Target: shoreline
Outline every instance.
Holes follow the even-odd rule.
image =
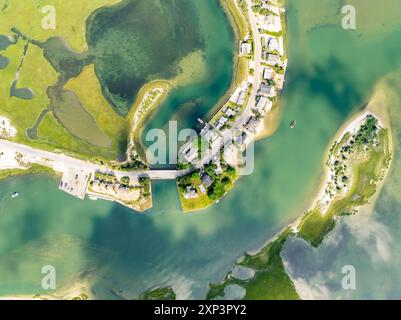
[[[133,139],[133,144],[139,147],[136,151],[142,155],[144,147],[141,140],[142,132],[151,119],[155,116],[155,112],[168,97],[172,90],[178,86],[174,82],[175,78],[170,79],[155,79],[146,83],[139,89],[137,97],[133,103],[130,111],[126,117],[128,123],[127,150],[123,153],[126,155],[129,151],[129,146]],[[233,90],[236,86],[237,76],[240,70],[240,60],[241,58],[236,50],[233,51],[233,59],[234,69],[232,81],[230,86],[226,92],[211,109],[207,114],[207,118],[210,113],[216,112],[224,103],[232,93]],[[136,113],[149,92],[158,87],[163,88],[164,91],[161,96],[150,109],[144,117],[137,122],[135,120]],[[234,15],[227,6],[227,0],[219,0],[219,4],[224,13],[229,21],[235,36],[235,42],[239,42],[240,38],[241,28],[235,21]],[[116,0],[114,3],[100,7],[91,12],[85,19],[86,26],[85,31],[85,42],[87,38],[86,33],[91,22],[97,11],[104,7],[108,7],[120,6],[124,4],[125,0]],[[87,157],[67,150],[63,150],[64,155],[72,156],[84,160],[96,161],[98,159],[102,161],[107,160],[100,157]],[[39,149],[51,152],[57,152],[57,148],[39,146]],[[111,159],[106,162],[121,162],[116,159]],[[6,139],[13,142],[19,142],[12,139]],[[88,48],[88,43],[85,44]],[[234,7],[238,10],[237,6]],[[246,80],[246,78],[240,80]]]
[[[207,113],[205,117],[208,119],[212,119],[213,117],[229,99],[235,89],[239,84],[247,79],[247,75],[238,79],[238,74],[240,74],[241,62],[241,58],[236,49],[233,50],[233,75],[231,83],[225,94],[218,99],[218,100]],[[142,124],[138,138],[142,149],[144,148],[141,138],[144,127],[145,128],[155,115],[155,112],[168,97],[172,90],[177,87],[174,84],[174,78],[172,79],[156,79],[149,82],[142,86],[138,94],[138,98],[134,100],[133,106],[139,105],[142,101],[143,97],[139,98],[142,91],[144,95],[150,90],[145,88],[155,82],[163,82],[168,83],[169,87],[162,101],[150,111],[150,113],[146,115],[145,119]],[[241,33],[243,32],[236,21],[234,13],[231,11],[227,2],[231,0],[218,0],[222,10],[233,30],[234,34],[234,41],[236,45],[241,39]],[[243,20],[248,24],[236,5],[234,6]],[[130,121],[131,113],[135,113],[133,107],[128,115],[127,119]],[[249,65],[249,61],[246,61],[247,71]]]
[[[281,44],[282,50],[277,53],[273,49],[265,47],[263,43],[264,38],[260,29],[267,31],[272,29],[270,25],[260,25],[259,20],[267,17],[270,13],[260,13],[254,10],[252,0],[247,0],[241,4],[247,7],[239,9],[237,2],[230,2],[226,0],[221,0],[222,7],[231,17],[230,21],[236,28],[236,36],[241,52],[234,55],[238,66],[235,70],[235,77],[227,94],[220,99],[223,103],[219,103],[207,114],[208,121],[200,121],[203,126],[200,134],[210,143],[209,147],[211,151],[204,155],[200,156],[201,166],[216,160],[219,153],[230,144],[237,150],[245,150],[251,142],[258,140],[261,127],[267,120],[273,124],[267,130],[273,134],[278,127],[280,123],[276,116],[281,113],[280,108],[281,93],[283,88],[287,65],[286,48],[283,43],[286,32],[286,22],[280,24],[280,35],[278,40]],[[229,2],[238,14],[245,12],[249,15],[249,22],[244,18],[250,30],[250,34],[244,39],[238,38],[241,31],[233,16],[234,12],[226,7]],[[184,160],[193,163],[195,150],[194,143],[190,141],[181,148],[185,151]],[[247,61],[247,71],[241,75],[243,82],[238,87],[238,74],[241,61]],[[285,10],[280,3],[273,6],[280,17],[279,22],[286,19]],[[196,189],[196,183],[188,181],[186,188],[193,189],[194,194],[192,199],[199,199]],[[269,67],[271,71],[270,79],[273,83],[268,82],[263,74]],[[244,43],[242,40],[247,41],[250,52],[244,53],[242,48]],[[243,100],[239,104],[239,96],[231,100],[234,95],[240,95]],[[238,136],[236,142],[231,135],[236,132]],[[204,210],[208,206],[199,207],[197,211]],[[274,113],[270,113],[272,104],[275,108]],[[191,200],[196,204],[199,200]],[[230,99],[226,98],[231,92]],[[237,87],[234,92],[232,86]]]
[[[360,111],[351,116],[338,130],[334,136],[330,141],[324,153],[323,160],[321,165],[323,166],[323,171],[320,177],[318,186],[316,195],[312,199],[309,206],[307,207],[306,211],[312,210],[315,205],[319,202],[324,195],[326,185],[329,178],[330,172],[328,167],[326,163],[329,155],[331,147],[343,137],[346,133],[354,130],[358,125],[367,115],[373,113],[366,111]],[[379,122],[381,120],[378,118]]]
[[[0,296],[0,301],[13,300],[37,301],[50,300],[58,300],[56,301],[65,300],[95,300],[95,296],[90,289],[91,285],[89,279],[79,279],[72,281],[70,285],[67,285],[62,288],[58,290],[56,289],[53,293],[49,294],[13,294],[5,296]]]
[[[145,145],[142,142],[142,137],[143,131],[149,123],[156,115],[157,110],[169,96],[172,91],[177,87],[174,83],[174,79],[155,79],[145,84],[141,87],[130,111],[128,114],[127,119],[129,121],[130,125],[128,140],[130,142],[131,134],[135,145],[140,147],[135,151],[139,153],[141,159],[145,160],[146,158],[144,150],[146,149]],[[248,75],[247,74],[242,78],[238,78],[241,67],[241,57],[236,49],[234,49],[233,56],[233,75],[231,83],[225,94],[219,98],[215,105],[214,104],[204,117],[210,120],[224,105],[232,94],[234,90],[241,82],[246,81]],[[133,122],[137,108],[143,101],[145,97],[153,88],[152,83],[165,83],[167,88],[163,95],[162,99],[157,102],[138,124],[134,124]],[[241,34],[243,31],[236,21],[234,13],[230,9],[228,2],[232,0],[218,0],[221,8],[224,14],[227,18],[234,32],[234,42],[239,43]],[[235,9],[238,10],[238,14],[248,27],[248,23],[235,3]],[[249,62],[245,57],[246,61],[246,71],[249,67]],[[136,132],[132,132],[132,130],[135,126],[137,127]]]
[[[241,58],[242,58],[239,54],[237,49],[234,49],[233,56],[233,63],[234,67],[232,80],[230,86],[226,92],[211,109],[207,112],[206,117],[210,121],[214,116],[222,107],[229,99],[233,92],[235,88],[243,82],[247,80],[247,75],[244,75],[244,78],[237,76],[240,75],[241,62]],[[236,16],[233,12],[230,6],[230,1],[237,1],[235,0],[219,0],[219,4],[227,18],[233,30],[234,34],[234,41],[237,45],[241,39],[241,33],[245,33],[237,22]],[[238,19],[243,19],[243,21],[249,30],[248,23],[236,4],[232,4],[238,12]],[[249,62],[247,58],[243,58],[246,65],[246,70],[250,69],[249,68]]]
[[[381,86],[381,82],[375,89],[367,105],[349,117],[340,127],[334,136],[330,141],[324,153],[322,163],[323,168],[317,186],[305,211],[310,211],[320,200],[324,194],[326,184],[328,180],[328,176],[330,173],[329,169],[326,163],[329,155],[331,146],[338,141],[348,132],[353,131],[363,118],[365,118],[368,114],[372,114],[378,120],[380,125],[385,129],[389,130],[389,148],[393,153],[393,140],[391,124],[389,120],[388,107],[386,103],[384,106],[386,110],[385,112],[379,112],[374,106],[377,102],[378,96],[383,94],[384,88],[377,89]],[[385,178],[377,184],[377,190],[374,196],[370,199],[370,203],[360,207],[359,210],[366,209],[367,206],[374,206],[378,196],[381,191],[388,174],[386,174]],[[391,165],[387,172],[391,169]]]
[[[348,132],[352,131],[360,122],[365,117],[369,114],[371,114],[378,120],[380,125],[389,132],[389,149],[392,153],[394,152],[392,127],[388,110],[388,104],[379,99],[384,94],[386,89],[383,85],[382,80],[374,89],[374,91],[370,98],[368,103],[361,109],[349,117],[340,127],[332,139],[330,140],[323,156],[322,165],[323,169],[316,187],[308,203],[300,217],[286,227],[291,227],[294,232],[298,232],[298,228],[303,219],[308,211],[312,210],[317,203],[321,200],[323,194],[328,180],[329,170],[328,166],[326,164],[330,151],[331,146]],[[358,207],[358,213],[362,213],[367,214],[372,212],[378,198],[386,181],[392,166],[392,160],[388,169],[387,167],[386,173],[383,179],[377,183],[375,193],[365,205]],[[381,109],[377,108],[377,104],[380,104]]]
[[[28,149],[28,153],[29,163],[40,163],[44,161],[45,165],[49,166],[47,159],[57,159],[58,162],[66,159],[67,165],[76,164],[92,172],[95,167],[100,168],[109,169],[116,172],[123,170],[118,166],[130,163],[135,163],[140,160],[146,159],[144,153],[145,148],[141,140],[142,133],[147,124],[161,105],[173,88],[178,86],[174,81],[175,78],[164,80],[153,80],[144,85],[140,90],[126,118],[129,123],[129,127],[126,138],[128,142],[124,161],[105,161],[99,160],[91,162],[86,159],[85,163],[77,158],[68,156],[66,153],[54,150],[46,153],[32,148],[27,148],[9,141],[9,145],[23,150],[21,154]],[[235,17],[236,14],[241,17],[250,30],[254,31],[253,41],[256,47],[255,51],[259,58],[259,51],[263,52],[262,48],[258,48],[260,35],[251,6],[251,2],[247,0],[247,11],[252,19],[249,24],[238,5],[227,0],[219,0],[220,8],[224,13],[228,19],[234,31],[236,43],[240,41],[241,27]],[[212,110],[214,113],[218,107],[218,113],[225,105],[221,101],[226,102],[228,98],[232,93],[233,89],[237,84],[241,61],[246,61],[247,65],[246,72],[240,74],[244,79],[239,79],[245,81],[249,76],[249,62],[248,58],[241,56],[238,52],[234,51],[233,60],[234,66],[234,75],[230,87],[224,96],[220,98],[219,102]],[[145,160],[144,165],[147,170],[136,167],[124,173],[127,175],[139,176],[143,173],[152,179],[172,179],[172,174],[168,172],[160,174],[149,169]],[[254,88],[251,88],[251,97],[252,101],[257,97],[260,81],[261,74],[259,72],[254,74]],[[237,122],[241,122],[246,115],[246,112],[252,111],[252,102],[247,102],[246,108]],[[146,101],[149,97],[151,98],[155,89],[159,93],[154,100]],[[48,154],[45,158],[39,160],[31,156],[38,153],[42,156]],[[280,96],[277,96],[276,104],[278,109]],[[258,66],[261,64],[256,57],[254,61]],[[67,170],[65,162],[63,165],[63,172]],[[177,172],[175,178],[180,175],[176,169]],[[230,9],[228,4],[233,4]],[[3,145],[7,145],[6,141]],[[26,173],[22,171],[21,174]]]
[[[382,99],[385,94],[385,90],[378,85],[375,89],[369,103],[363,109],[349,117],[339,129],[329,143],[323,159],[324,170],[326,175],[328,168],[326,164],[326,159],[333,144],[349,132],[353,132],[359,129],[360,125],[368,115],[372,115],[377,119],[382,130],[387,130],[388,134],[388,150],[391,155],[394,155],[392,129],[390,122],[389,105],[389,100]],[[247,265],[246,262],[249,257],[257,259],[261,259],[259,256],[269,253],[272,247],[278,241],[287,241],[289,237],[294,237],[306,241],[310,246],[316,247],[299,233],[304,219],[309,214],[307,209],[294,221],[285,225],[265,242],[257,248],[245,252],[235,260],[234,266],[243,266],[251,269],[257,272],[270,272],[265,270],[261,267],[254,269],[251,265]],[[360,206],[355,207],[357,215],[372,213],[376,202],[389,175],[392,165],[392,158],[386,167],[382,177],[376,184],[376,188],[375,192],[368,200],[368,202]],[[310,203],[311,208],[316,206],[321,198],[320,193],[326,189],[326,182],[325,175],[322,175],[320,185],[321,189],[317,196],[314,196]],[[232,271],[230,271],[218,285],[225,288],[231,284],[236,283],[237,279],[232,277]],[[284,265],[284,271],[299,298],[302,298],[295,283],[288,273]],[[281,256],[282,251],[280,250],[279,254],[281,263],[285,264]],[[345,216],[338,215],[337,218],[342,220]],[[247,282],[242,285],[246,288]],[[213,289],[209,287],[209,293]],[[255,277],[252,281],[257,281]],[[270,263],[267,260],[266,264]]]
[[[146,156],[145,147],[142,142],[142,133],[148,122],[155,116],[155,112],[166,99],[174,87],[172,81],[166,80],[153,80],[144,85],[139,91],[137,98],[132,105],[131,110],[127,115],[127,119],[129,123],[129,130],[127,138],[128,143],[126,152],[127,160],[129,160],[129,155],[130,151],[134,151],[138,154],[140,159],[146,163]],[[156,101],[153,101],[149,109],[143,116],[136,119],[137,113],[141,111],[140,109],[141,105],[145,102],[146,98],[152,91],[159,89],[163,91],[160,97],[156,98]]]
[[[366,115],[371,114],[375,116],[379,121],[383,128],[389,130],[389,148],[393,153],[393,143],[392,128],[389,120],[388,105],[385,104],[386,111],[377,112],[377,111],[373,104],[377,102],[378,96],[384,93],[385,88],[381,88],[377,91],[378,87],[382,87],[382,83],[379,83],[374,92],[369,103],[361,110],[352,115],[339,129],[329,143],[324,155],[322,163],[324,170],[319,180],[319,193],[314,192],[310,202],[308,200],[308,206],[298,218],[292,222],[282,227],[282,228],[259,247],[246,252],[249,254],[256,254],[263,250],[266,246],[275,241],[289,228],[295,233],[298,233],[298,228],[307,211],[312,209],[320,199],[319,194],[324,191],[328,169],[326,162],[330,149],[334,142],[344,135],[346,132],[350,131],[350,127],[353,123],[355,127]],[[386,172],[386,176],[377,185],[377,190],[368,203],[358,208],[358,211],[362,212],[371,211],[375,204],[377,199],[380,194],[388,176],[388,174],[391,169],[392,161]],[[240,260],[244,257],[242,256],[238,258]]]

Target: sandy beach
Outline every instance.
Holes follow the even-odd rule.
[[[378,119],[380,126],[389,130],[390,131],[389,138],[390,150],[393,150],[393,141],[391,131],[391,125],[388,110],[388,103],[386,93],[386,88],[381,81],[376,88],[369,103],[360,111],[350,117],[340,128],[330,142],[324,155],[322,164],[323,172],[318,185],[316,196],[313,197],[307,210],[311,210],[324,196],[326,184],[329,180],[330,171],[326,163],[330,153],[330,149],[335,142],[340,140],[347,132],[354,132],[359,126],[362,120],[370,113]],[[365,211],[363,212],[371,211],[373,208],[377,198],[385,182],[385,178],[377,184],[377,190],[375,194],[371,199],[369,203],[359,208],[359,211]],[[387,170],[388,173],[391,170]]]
[[[90,289],[91,285],[89,279],[79,279],[72,282],[71,281],[71,285],[67,285],[67,286],[58,290],[51,294],[45,295],[34,294],[14,295],[0,297],[0,301],[3,300],[71,300],[79,298],[85,298],[85,300],[91,300],[95,298]]]

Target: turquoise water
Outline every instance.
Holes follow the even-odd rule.
[[[168,136],[168,121],[176,121],[178,130],[198,127],[197,118],[204,119],[207,114],[226,93],[230,87],[233,75],[234,52],[236,49],[236,45],[233,31],[228,23],[224,12],[219,6],[218,0],[200,2],[194,1],[200,20],[200,30],[206,40],[203,54],[206,65],[205,75],[203,76],[203,80],[190,85],[178,87],[158,109],[146,126],[143,136],[143,143],[147,146],[146,133],[150,130],[156,128],[163,128]],[[216,12],[212,16],[210,12]]]
[[[8,58],[1,55],[0,56],[0,70],[3,69],[4,69],[8,66],[9,62],[9,59]]]
[[[140,88],[149,81],[155,79],[168,79],[174,77],[177,73],[177,65],[182,58],[196,50],[203,50],[205,44],[204,35],[200,32],[199,23],[201,13],[198,7],[206,9],[207,5],[198,0],[183,1],[175,0],[170,1],[126,0],[110,8],[103,8],[95,12],[88,21],[87,37],[89,46],[89,52],[95,56],[95,69],[103,87],[103,92],[106,97],[120,114],[126,115],[134,101]],[[215,19],[216,13],[208,10],[211,20]]]
[[[396,99],[390,99],[390,112],[394,143],[395,147],[392,166],[384,188],[381,193],[372,211],[363,211],[359,214],[351,217],[341,219],[337,227],[320,248],[314,249],[301,240],[291,238],[283,251],[283,256],[289,273],[302,293],[301,296],[309,298],[318,298],[337,299],[341,298],[354,299],[399,299],[401,295],[401,278],[399,274],[399,267],[401,263],[400,249],[401,237],[400,239],[401,215],[400,205],[401,165],[400,151],[401,143],[401,102],[399,93],[401,88],[401,72],[397,72],[391,77],[386,86],[389,93],[395,95]],[[343,276],[342,269],[346,264],[355,267],[356,283],[356,290],[344,290],[341,285]]]
[[[322,1],[321,8],[316,9],[312,1],[289,0],[288,4],[289,70],[282,101],[283,114],[280,128],[274,136],[256,144],[254,175],[242,177],[232,192],[217,205],[199,213],[182,215],[174,182],[157,182],[153,184],[154,208],[145,214],[136,214],[114,203],[76,200],[57,190],[58,181],[44,177],[26,177],[10,179],[0,184],[0,235],[0,294],[33,293],[40,291],[41,267],[46,264],[57,266],[59,287],[79,277],[89,276],[93,283],[93,290],[98,298],[135,298],[140,293],[155,286],[172,285],[180,298],[204,298],[209,283],[220,281],[232,267],[234,262],[244,251],[257,249],[303,212],[315,190],[319,179],[323,154],[330,139],[349,115],[367,102],[374,85],[382,76],[401,65],[400,33],[398,28],[390,28],[378,33],[367,28],[358,33],[342,30],[339,26],[338,7],[342,1]],[[218,88],[200,86],[195,90],[191,87],[179,89],[169,99],[151,123],[153,127],[163,126],[170,117],[180,119],[185,118],[179,106],[197,96],[203,97],[215,92],[214,102],[224,91],[220,82]],[[225,63],[233,58],[223,45],[221,54]],[[21,197],[11,200],[9,195],[16,190],[20,191]],[[296,129],[290,129],[289,125],[295,118],[298,124]],[[304,16],[306,12],[313,12],[313,19]],[[195,122],[194,118],[188,117],[189,125]],[[396,7],[389,6],[386,10],[394,11]],[[196,117],[198,111],[188,110]],[[227,89],[231,75],[225,81]],[[233,39],[230,29],[226,33]],[[177,95],[177,103],[172,100]]]
[[[399,12],[397,2],[387,1],[379,10],[379,15],[386,13],[385,19],[368,23],[363,18],[358,21],[363,27],[347,34],[332,25],[334,14],[326,16],[320,12],[316,12],[331,22],[326,24],[322,17],[313,28],[310,24],[307,38],[302,40],[313,48],[306,56],[323,55],[337,70],[332,70],[317,65],[316,69],[323,78],[330,77],[329,83],[332,91],[342,92],[337,102],[339,106],[344,105],[345,97],[354,97],[356,92],[360,97],[372,95],[373,86],[383,77],[391,72],[392,76],[386,83],[387,95],[393,95],[389,103],[394,140],[394,155],[392,168],[383,190],[372,212],[364,212],[355,216],[341,219],[337,227],[320,248],[314,250],[302,240],[291,238],[283,251],[283,256],[287,270],[295,282],[297,289],[303,298],[333,299],[345,298],[352,299],[399,299],[401,294],[400,289],[401,278],[399,274],[400,257],[399,252],[401,216],[399,207],[400,201],[400,133],[401,127],[400,116],[401,104],[399,98],[400,87],[401,47],[399,40],[401,33],[401,27],[391,12]],[[343,277],[342,268],[347,265],[354,266],[356,273],[356,290],[344,290],[341,285]],[[378,7],[371,1],[365,2],[361,1],[356,4],[364,7],[365,12],[375,13]],[[294,1],[290,7],[295,11],[301,10],[302,6]],[[332,82],[342,74],[341,81]],[[300,28],[306,27],[299,22]]]

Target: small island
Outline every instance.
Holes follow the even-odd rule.
[[[357,214],[361,208],[374,201],[388,173],[392,159],[392,139],[390,131],[382,122],[379,117],[371,112],[369,106],[360,114],[356,115],[337,135],[334,142],[328,152],[323,181],[317,199],[303,217],[287,228],[271,241],[256,254],[246,254],[236,263],[233,271],[229,272],[221,283],[211,284],[206,299],[218,299],[224,297],[226,288],[236,286],[244,290],[243,299],[296,299],[300,298],[291,279],[287,274],[280,254],[288,237],[300,237],[315,247],[319,247],[326,237],[334,228],[339,217]],[[238,268],[244,268],[252,273],[246,278],[237,276],[234,271]]]
[[[326,181],[316,205],[307,213],[300,223],[298,235],[316,247],[320,245],[326,235],[334,228],[337,217],[343,215],[351,215],[357,213],[357,208],[368,203],[369,199],[376,193],[379,183],[383,180],[388,169],[392,158],[388,129],[384,128],[377,118],[368,111],[352,122],[348,130],[335,143],[330,150],[326,173]]]

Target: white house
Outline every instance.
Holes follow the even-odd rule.
[[[237,87],[234,92],[231,96],[229,100],[229,101],[233,103],[237,103],[238,100],[241,93],[242,89],[241,87]]]
[[[272,54],[268,54],[267,57],[267,64],[274,66],[277,65],[282,65],[281,57],[278,55]]]
[[[241,132],[240,134],[235,141],[240,147],[243,151],[247,145],[251,142],[251,137],[245,132]]]
[[[259,100],[256,106],[257,111],[261,114],[263,115],[265,112],[265,110],[268,99],[267,97],[262,96]]]
[[[225,113],[226,116],[230,118],[231,117],[235,116],[236,115],[236,111],[232,110],[234,109],[228,108],[227,108],[224,113]]]
[[[241,154],[241,151],[231,142],[225,146],[224,147],[223,157],[225,162],[229,165],[235,167],[239,165],[238,161]]]
[[[246,129],[250,132],[254,134],[258,134],[259,133],[263,130],[264,124],[262,120],[252,116],[253,117],[250,117],[245,126]]]
[[[221,116],[214,124],[214,125],[218,130],[222,128],[227,122],[228,120],[229,119],[224,116]]]
[[[280,32],[282,31],[281,20],[279,16],[273,15],[270,14],[270,15],[263,16],[259,16],[258,21],[260,28],[271,32]]]
[[[198,148],[194,147],[190,147],[184,154],[185,154],[184,156],[185,160],[189,163],[192,163],[196,158],[197,160],[198,154]]]
[[[264,95],[268,97],[273,97],[277,94],[276,93],[275,87],[266,83],[262,83],[260,87],[260,94]]]
[[[245,91],[243,87],[237,87],[233,94],[232,95],[229,100],[231,102],[239,105],[243,105],[244,101],[245,101],[246,93],[246,88]]]
[[[262,5],[262,8],[265,9],[266,9],[272,12],[277,15],[281,14],[280,13],[280,9],[279,8],[269,4],[268,3],[266,0]]]
[[[275,38],[273,37],[269,39],[268,46],[268,50],[271,51],[276,51],[280,52],[281,51],[280,48],[280,44],[278,40]]]
[[[187,199],[191,199],[198,198],[198,194],[195,187],[191,186],[187,186],[185,191],[184,194],[184,198]]]
[[[251,44],[246,42],[242,42],[240,46],[240,54],[246,56],[246,55],[250,55],[252,52],[252,46]]]
[[[270,80],[274,78],[274,73],[273,69],[269,68],[265,68],[263,74],[263,78],[266,80]]]

